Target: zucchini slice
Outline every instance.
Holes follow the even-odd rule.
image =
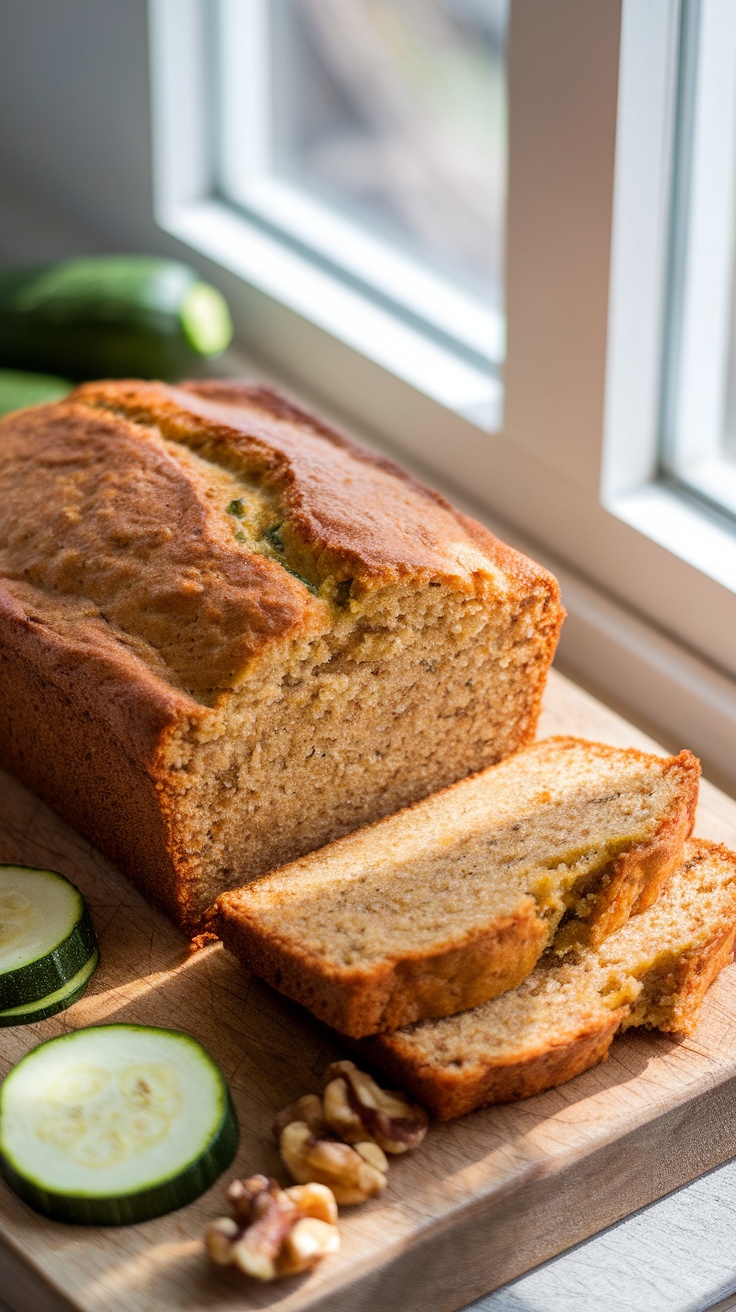
[[[0,1011],[29,1005],[65,987],[89,961],[97,946],[93,925],[82,894],[68,879],[53,871],[0,864]]]
[[[114,1225],[139,1222],[175,1210],[200,1196],[232,1162],[238,1143],[237,1119],[223,1074],[201,1044],[183,1032],[125,1024],[85,1028],[53,1039],[32,1050],[9,1074],[0,1088],[0,1172],[12,1189],[34,1209],[54,1219],[74,1223]]]
[[[81,970],[63,987],[33,1003],[0,1011],[0,1028],[34,1023],[48,1018],[69,1007],[82,997],[98,964],[99,955],[97,950]]]

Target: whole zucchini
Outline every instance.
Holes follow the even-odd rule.
[[[232,326],[225,298],[185,264],[157,257],[121,256],[77,258],[49,265],[0,269],[0,367],[44,371],[83,380],[98,377],[151,377],[174,380],[196,369],[202,358],[220,354],[232,337]]]
[[[72,381],[46,374],[19,371],[0,368],[0,416],[15,410],[48,403],[61,399],[71,391],[73,386]]]

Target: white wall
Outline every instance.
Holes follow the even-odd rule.
[[[75,248],[111,247],[117,240],[129,247],[134,238],[141,247],[163,242],[151,221],[150,146],[146,0],[0,0],[0,249],[5,258],[41,258]]]

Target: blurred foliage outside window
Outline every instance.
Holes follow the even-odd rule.
[[[503,234],[507,153],[505,61],[508,0],[275,0],[272,12],[273,36],[271,164],[274,174],[324,202],[500,311],[503,307]]]

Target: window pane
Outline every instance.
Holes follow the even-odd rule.
[[[674,173],[668,351],[665,366],[664,437],[663,460],[665,473],[721,510],[736,516],[736,5],[732,0],[684,0],[681,36],[679,95]]]
[[[272,91],[273,171],[391,241],[436,270],[501,309],[503,228],[506,169],[506,100],[504,50],[508,0],[278,0],[274,8]]]

